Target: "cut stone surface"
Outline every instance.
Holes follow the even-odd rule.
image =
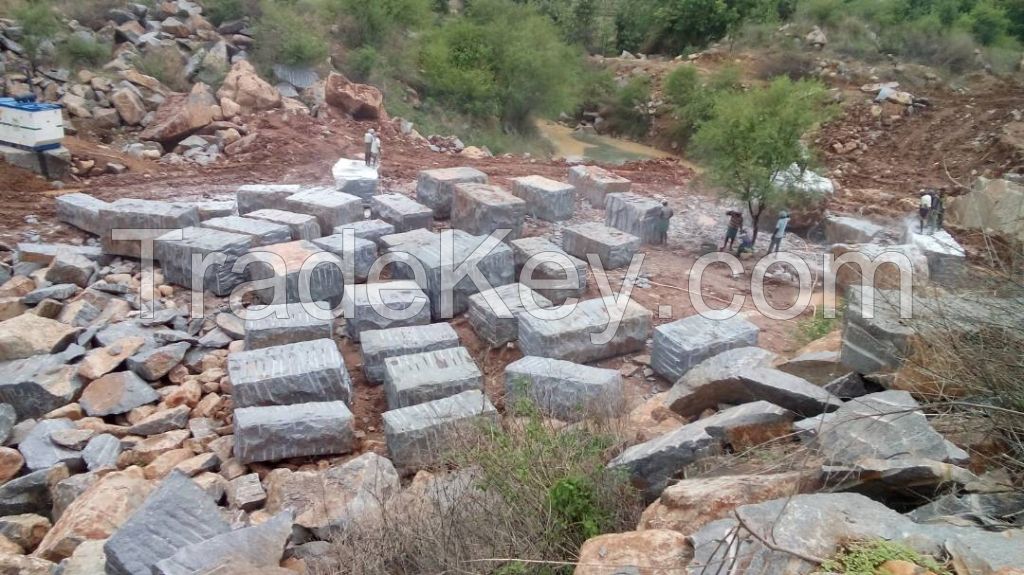
[[[182,473],[172,472],[117,531],[107,541],[104,546],[107,559],[106,570],[109,575],[152,575],[154,566],[160,561],[175,554],[182,548],[228,532],[230,528],[221,516],[218,508],[200,487]]]
[[[416,354],[459,346],[459,337],[449,323],[432,324],[363,331],[361,335],[361,346],[364,373],[368,382],[375,384],[385,382],[385,360],[392,357]]]
[[[117,466],[117,460],[122,451],[122,446],[121,441],[114,436],[109,434],[101,434],[92,438],[82,451],[82,456],[86,466],[89,471],[94,471],[106,468],[113,468]]]
[[[567,220],[571,218],[575,209],[576,190],[574,186],[539,176],[534,175],[512,179],[512,193],[526,202],[526,212],[536,218],[552,222]]]
[[[68,250],[63,250],[58,252],[52,261],[45,277],[47,281],[56,284],[73,284],[82,288],[87,287],[98,272],[98,267],[96,263],[82,255]]]
[[[473,426],[488,422],[496,422],[499,416],[495,408],[480,390],[471,390],[445,398],[404,408],[388,411],[383,414],[384,428],[388,449],[393,463],[399,470],[411,470],[429,465],[450,447],[459,433],[477,433]]]
[[[84,256],[103,265],[111,258],[104,254],[102,248],[95,246],[89,246],[55,243],[21,243],[17,244],[18,257],[21,262],[35,263],[44,266],[48,265],[57,254],[62,251],[69,251]]]
[[[335,255],[342,261],[345,269],[344,274],[348,283],[352,284],[366,281],[368,277],[371,267],[377,258],[377,245],[372,241],[353,237],[347,238],[344,233],[327,236],[314,240],[314,244],[322,249]]]
[[[232,386],[232,397],[236,408],[277,405],[285,405],[339,401],[347,403],[351,400],[352,384],[343,358],[332,339],[318,339],[248,351],[232,353],[228,359],[228,370]]]
[[[267,495],[261,483],[259,475],[255,473],[251,473],[231,480],[228,485],[227,493],[228,501],[231,507],[247,511],[252,511],[263,506],[266,500]]]
[[[954,287],[962,282],[966,273],[966,254],[962,246],[945,230],[930,231],[926,229],[924,234],[918,233],[919,225],[916,220],[908,220],[905,224],[903,242],[909,244],[914,245],[922,251],[928,260],[929,278],[934,282],[944,285]]]
[[[766,400],[807,417],[814,416],[838,407],[842,401],[820,387],[798,377],[770,368],[759,367],[747,369],[727,371],[711,379],[699,381],[685,377],[675,385],[672,391],[670,409],[688,418],[697,415],[705,409],[721,404],[739,404],[762,400]]]
[[[195,203],[199,211],[200,219],[204,223],[203,227],[207,227],[204,222],[213,219],[236,216],[236,202],[233,200],[206,200]]]
[[[509,230],[503,241],[513,240],[520,236],[526,211],[526,202],[498,186],[478,183],[463,183],[455,186],[452,203],[451,216],[452,227],[463,230],[475,236],[486,236],[498,230]]]
[[[651,365],[655,372],[669,382],[674,383],[694,366],[707,359],[730,349],[749,346],[756,346],[759,332],[759,328],[739,315],[721,319],[698,314],[656,327],[654,331]]]
[[[505,370],[505,390],[508,400],[515,402],[526,398],[545,415],[564,421],[575,422],[591,416],[606,417],[619,413],[624,401],[624,390],[621,375],[617,370],[598,368],[550,358],[527,356],[508,365]]]
[[[700,362],[686,373],[666,394],[665,405],[671,409],[675,402],[688,395],[691,391],[709,383],[721,379],[727,379],[745,371],[758,368],[769,368],[778,360],[779,355],[761,348],[749,347],[737,347],[714,355]]]
[[[324,187],[325,188],[311,188],[303,190],[291,196],[286,199],[286,209],[298,213],[316,216],[322,234],[331,231],[334,227],[363,219],[363,200],[359,197]]]
[[[125,371],[108,374],[90,383],[83,391],[79,402],[84,410],[88,415],[97,417],[125,413],[137,407],[158,401],[161,397],[149,384],[133,372]]]
[[[39,416],[70,403],[82,388],[83,382],[77,374],[77,366],[66,364],[63,355],[41,355],[28,358],[5,362],[0,362],[0,402],[7,404],[16,412],[18,420]]]
[[[251,185],[244,185],[239,188],[236,195],[236,202],[239,215],[244,215],[251,212],[263,209],[284,209],[285,201],[288,197],[301,191],[303,186],[291,184],[253,184]]]
[[[661,202],[631,193],[614,193],[607,195],[605,202],[606,212],[605,224],[610,227],[618,229],[639,238],[642,243],[651,244],[660,243]]]
[[[885,228],[867,220],[847,216],[829,215],[824,219],[824,226],[826,241],[831,244],[840,243],[851,244],[870,243],[883,234]]]
[[[249,281],[274,279],[275,289],[269,288],[254,291],[258,301],[267,304],[326,302],[333,307],[340,302],[345,291],[342,264],[336,256],[322,250],[309,241],[302,240],[253,248],[249,253],[260,259],[246,265],[246,276]],[[304,265],[311,270],[307,278],[300,278],[300,273]]]
[[[365,161],[340,158],[332,167],[332,174],[335,183],[335,187],[338,191],[358,197],[365,203],[369,202],[371,197],[377,193],[379,182],[379,174],[376,168],[371,166],[366,166]]]
[[[469,297],[468,314],[469,323],[480,338],[492,347],[497,347],[518,339],[518,324],[520,315],[542,308],[548,308],[553,305],[549,300],[522,284],[513,283],[475,294]]]
[[[74,423],[68,419],[40,420],[19,444],[18,449],[24,458],[26,468],[30,471],[45,470],[62,463],[73,469],[78,469],[82,467],[82,452],[62,447],[51,441],[51,435],[58,431],[75,429]]]
[[[147,381],[157,381],[166,375],[176,366],[181,363],[190,347],[189,342],[179,342],[152,349],[141,351],[127,359],[126,364],[130,370]]]
[[[372,196],[371,201],[371,213],[374,218],[380,219],[394,226],[395,231],[400,233],[419,228],[429,228],[433,221],[433,212],[427,207],[401,194],[395,193]]]
[[[293,513],[289,510],[277,515],[265,522],[218,535],[204,541],[185,546],[169,557],[158,562],[153,569],[153,575],[187,575],[216,572],[224,565],[244,565],[244,570],[258,575],[260,569],[267,567],[278,567],[280,563],[288,540],[292,533]]]
[[[779,365],[777,369],[802,378],[816,385],[825,386],[848,373],[850,369],[843,366],[840,361],[840,353],[836,351],[816,351],[802,354]]]
[[[107,206],[107,202],[83,193],[72,193],[59,196],[55,199],[57,219],[97,236],[104,236],[106,229],[101,223],[99,213],[101,208]]]
[[[353,428],[353,416],[344,402],[336,401],[290,405],[242,408],[234,410],[235,432],[234,455],[239,462],[275,461],[292,457],[328,455],[348,453],[354,449],[356,441]]]
[[[363,220],[337,226],[333,230],[333,234],[343,234],[346,230],[351,229],[357,239],[358,238],[369,240],[380,246],[380,239],[384,236],[395,234],[395,227],[389,223],[379,219],[371,219],[369,220]]]
[[[251,236],[253,247],[287,242],[291,240],[291,228],[286,225],[263,220],[240,216],[226,216],[207,220],[202,223],[202,227],[221,231]]]
[[[588,263],[568,254],[562,248],[542,237],[529,237],[511,241],[510,246],[513,251],[516,269],[515,277],[523,284],[529,287],[555,304],[560,306],[570,297],[578,298],[586,291],[588,272]]]
[[[439,243],[440,234],[431,231],[423,228],[418,228],[404,232],[381,236],[378,244],[382,253],[392,250],[400,246]]]
[[[287,225],[291,230],[293,240],[312,240],[321,236],[321,229],[316,216],[287,211],[279,209],[261,209],[245,214],[250,218],[262,220],[274,223]]]
[[[522,314],[519,319],[519,347],[525,355],[554,358],[581,363],[585,363],[638,351],[644,348],[651,327],[652,313],[631,299],[623,305],[617,304],[613,298],[596,298],[579,303],[571,314],[563,318],[555,320],[539,317],[535,314]],[[608,328],[611,317],[619,317],[621,313],[621,319],[616,330],[610,334],[600,335]]]
[[[272,471],[267,477],[267,496],[266,513],[278,513],[286,508],[296,511],[295,524],[312,532],[315,537],[328,541],[335,537],[338,530],[343,530],[363,520],[371,520],[379,514],[382,506],[400,491],[399,475],[390,460],[369,451],[340,465],[334,465],[324,470],[292,471],[282,468]]]
[[[437,320],[450,318],[468,309],[468,298],[481,290],[472,276],[478,273],[492,288],[514,282],[514,264],[512,250],[506,244],[485,236],[473,236],[462,230],[452,230],[443,232],[433,243],[405,243],[389,250],[399,262],[411,262],[416,259],[425,273],[425,284],[423,288],[430,300],[432,316]],[[393,277],[404,279],[415,279],[413,264],[397,263],[394,268]]]
[[[455,185],[466,183],[477,183],[486,184],[488,180],[487,175],[480,171],[473,168],[463,167],[420,171],[418,178],[416,192],[418,201],[427,206],[433,211],[433,215],[439,219],[447,219],[451,212]]]
[[[141,239],[155,239],[169,231],[199,225],[199,214],[196,206],[148,200],[126,199],[120,199],[99,209],[99,215],[105,232],[102,239],[104,253],[140,258],[141,254]],[[135,230],[131,233],[136,239],[112,239],[112,230]]]
[[[631,182],[604,169],[596,166],[574,166],[569,169],[569,184],[573,185],[581,196],[589,201],[592,207],[601,208],[605,207],[605,199],[608,194],[630,192]]]
[[[62,351],[75,340],[79,332],[77,328],[46,318],[41,317],[34,314],[23,314],[0,323],[0,362],[25,358],[37,355],[56,353]]]
[[[346,320],[345,326],[347,335],[355,341],[360,341],[360,335],[363,331],[430,324],[431,320],[430,306],[427,296],[414,281],[408,280],[393,281],[369,284],[360,284],[353,286],[346,292],[344,312]]]
[[[606,269],[614,269],[627,266],[642,244],[640,238],[617,229],[606,226],[596,222],[588,222],[569,226],[563,229],[562,243],[565,252],[589,262],[588,254],[593,254],[599,257]]]
[[[384,387],[389,409],[397,409],[440,399],[458,394],[467,390],[483,390],[483,376],[467,349],[463,347],[454,347],[413,354],[389,357],[385,361],[385,376]]]
[[[328,313],[314,309],[312,314],[303,304],[274,304],[260,311],[249,310],[244,323],[244,334],[246,349],[253,350],[307,341],[333,338],[333,322]]]

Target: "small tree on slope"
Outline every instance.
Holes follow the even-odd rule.
[[[712,181],[746,204],[752,220],[754,243],[757,238],[760,217],[766,208],[780,206],[785,202],[799,200],[791,190],[773,183],[775,176],[796,164],[803,166],[806,162],[806,152],[800,142],[802,136],[828,116],[825,87],[814,80],[791,81],[788,77],[777,77],[769,86],[746,92],[720,94],[711,118],[702,124],[693,139],[694,150],[707,168]]]

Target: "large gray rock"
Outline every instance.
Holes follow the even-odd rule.
[[[106,231],[101,222],[99,214],[100,209],[107,206],[107,202],[83,193],[72,193],[59,196],[55,199],[57,219],[98,236],[104,236]]]
[[[258,261],[251,261],[245,268],[248,281],[267,280],[275,287],[256,290],[254,294],[261,303],[269,304],[325,302],[334,307],[341,301],[345,291],[342,262],[334,255],[321,249],[308,241],[302,240],[254,248],[248,253]],[[302,272],[304,266],[307,271],[305,276]]]
[[[483,375],[465,347],[453,347],[406,355],[388,357],[385,361],[385,372],[384,387],[389,409],[397,409],[444,398],[466,391],[483,389]]]
[[[345,326],[347,335],[355,341],[359,341],[363,331],[430,324],[431,312],[428,297],[413,280],[400,280],[395,281],[366,284],[359,284],[346,291],[344,304]]]
[[[660,229],[662,205],[656,200],[631,193],[613,193],[608,194],[605,201],[606,213],[605,223],[609,226],[620,230],[639,238],[642,243],[651,244],[661,243]]]
[[[18,419],[17,413],[15,409],[12,405],[5,403],[0,403],[0,445],[5,445],[11,434],[12,430]]]
[[[480,171],[473,168],[460,167],[420,171],[418,178],[416,191],[417,200],[431,209],[435,218],[442,219],[447,219],[451,212],[455,186],[464,183],[477,183],[486,184],[488,180],[487,175]]]
[[[562,246],[566,252],[586,261],[590,261],[587,255],[596,255],[606,269],[613,269],[628,266],[641,245],[640,238],[617,229],[606,226],[596,222],[587,222],[563,228]]]
[[[575,209],[576,190],[574,186],[539,176],[533,176],[518,177],[512,180],[512,193],[527,202],[526,212],[536,218],[552,222],[567,220],[571,218]]]
[[[514,282],[514,263],[512,251],[507,245],[484,236],[473,236],[461,230],[444,231],[435,242],[402,244],[389,250],[397,260],[393,273],[394,277],[404,279],[416,279],[415,266],[420,266],[425,274],[423,289],[430,300],[432,316],[435,320],[449,319],[467,309],[469,297],[487,287],[476,284],[474,275],[479,275],[491,288]],[[466,271],[467,275],[460,277],[461,271]]]
[[[656,327],[654,331],[651,366],[656,373],[671,383],[674,383],[696,365],[708,358],[734,348],[756,345],[759,328],[737,314],[723,320],[698,314]]]
[[[83,409],[88,416],[99,417],[126,413],[140,406],[158,401],[161,397],[149,384],[132,371],[124,371],[107,374],[89,383],[83,391],[79,401]]]
[[[467,316],[470,323],[477,335],[491,347],[497,347],[518,339],[518,323],[520,315],[542,308],[548,308],[553,305],[550,301],[523,284],[515,283],[505,285],[470,296]]]
[[[82,457],[86,466],[89,471],[94,471],[106,468],[116,468],[117,464],[117,460],[122,451],[121,441],[113,435],[103,433],[93,437],[82,451]]]
[[[306,189],[286,198],[286,209],[293,212],[315,216],[318,222],[322,233],[328,233],[337,226],[357,221],[363,219],[363,200],[359,197],[324,187]]]
[[[867,220],[846,216],[830,215],[824,219],[824,226],[826,241],[831,244],[841,243],[848,244],[871,243],[884,232],[885,228]]]
[[[379,184],[379,174],[377,168],[372,166],[367,166],[363,160],[356,160],[341,158],[332,166],[332,174],[337,190],[360,198],[364,203],[368,203],[377,192]]]
[[[84,289],[90,284],[98,272],[98,267],[96,263],[83,255],[69,250],[60,250],[51,262],[50,267],[46,272],[45,279],[54,284],[72,284]]]
[[[751,369],[771,367],[779,358],[778,354],[756,347],[737,347],[714,355],[702,361],[691,369],[668,391],[664,402],[670,409],[681,398],[688,396],[693,389],[698,389],[710,382],[733,377],[737,374]]]
[[[104,253],[140,258],[141,254],[141,239],[155,239],[169,231],[199,225],[199,214],[196,206],[148,200],[120,199],[99,208],[99,216],[104,232],[102,239]],[[132,234],[136,239],[112,239],[113,230],[133,230]]]
[[[485,236],[499,230],[508,230],[508,234],[502,239],[506,241],[518,238],[522,230],[522,225],[526,212],[526,202],[498,186],[478,183],[463,183],[455,186],[452,204],[451,217],[452,227],[463,230],[475,236]]]
[[[1024,538],[1020,530],[1003,533],[990,532],[970,527],[919,524],[875,501],[855,493],[823,493],[797,495],[739,507],[735,511],[736,516],[710,523],[690,537],[694,550],[694,558],[689,567],[689,573],[711,573],[737,567],[746,573],[771,573],[804,574],[819,571],[820,565],[804,557],[828,558],[834,556],[841,546],[851,541],[891,541],[907,545],[921,553],[936,556],[952,553],[955,561],[966,561],[964,573],[991,575],[1002,568],[1012,568],[1024,564],[1024,546],[1015,543]],[[770,546],[765,544],[763,535],[750,535],[751,531],[758,534],[772,533]]]
[[[931,231],[926,228],[925,233],[918,233],[919,225],[915,220],[906,220],[904,228],[903,242],[915,246],[922,251],[928,260],[929,278],[934,282],[946,286],[955,287],[961,284],[967,271],[966,266],[966,252],[951,234],[944,230]]]
[[[246,351],[288,344],[321,339],[331,339],[333,335],[333,320],[328,313],[299,304],[275,304],[258,311],[249,310],[244,321],[244,333]]]
[[[347,403],[351,400],[352,384],[343,359],[334,341],[330,339],[320,339],[233,353],[228,357],[228,371],[232,386],[232,396],[236,408],[277,405],[287,405],[339,401]]]
[[[514,405],[520,401],[527,400],[545,415],[564,421],[577,421],[590,417],[607,417],[619,413],[624,401],[624,389],[621,375],[617,370],[598,368],[555,359],[527,356],[508,365],[505,370],[504,381],[507,405]]]
[[[314,245],[337,256],[343,263],[346,283],[353,284],[367,281],[372,266],[377,259],[377,246],[373,241],[352,236],[348,237],[344,233],[336,234],[313,240]]]
[[[758,367],[732,371],[707,380],[689,380],[686,376],[673,387],[668,405],[672,410],[686,417],[698,416],[703,410],[722,404],[740,404],[763,400],[768,401],[804,416],[813,416],[840,406],[842,400],[819,387],[798,377],[770,368]]]
[[[36,263],[47,267],[58,252],[69,251],[83,256],[102,265],[109,263],[111,257],[104,254],[102,248],[96,246],[55,243],[30,243],[22,242],[17,244],[18,258],[20,262]]]
[[[44,300],[48,300],[64,301],[74,296],[79,290],[78,286],[72,283],[65,283],[63,284],[49,285],[35,289],[22,297],[21,304],[33,306],[38,304]]]
[[[575,187],[582,198],[586,198],[590,203],[592,207],[601,208],[605,206],[605,197],[612,193],[625,193],[630,191],[631,182],[604,169],[596,166],[574,166],[570,168],[568,177],[569,183]]]
[[[26,513],[49,514],[53,504],[52,500],[51,489],[61,481],[69,477],[69,470],[64,464],[28,473],[10,480],[0,486],[0,516],[16,515]]]
[[[154,575],[192,575],[196,573],[207,573],[220,567],[244,565],[246,569],[256,573],[261,568],[279,566],[287,542],[292,533],[293,512],[286,510],[263,523],[218,535],[204,541],[185,546],[169,557],[158,562],[153,569]]]
[[[372,384],[384,383],[385,377],[385,362],[388,358],[451,348],[459,346],[459,336],[448,322],[433,324],[391,328],[378,330],[368,330],[361,333],[361,347],[363,362],[363,370],[367,381]]]
[[[275,461],[293,457],[341,454],[353,451],[356,443],[353,426],[353,415],[342,401],[275,406],[241,408],[234,411],[235,431],[234,456],[240,462]]]
[[[392,225],[397,233],[404,232],[419,228],[430,228],[434,215],[430,208],[419,203],[401,194],[395,193],[372,196],[371,201],[371,213],[373,217],[384,221]]]
[[[168,475],[131,516],[107,541],[103,548],[107,557],[106,572],[110,575],[152,575],[154,566],[162,560],[172,556],[183,548],[228,533],[229,526],[222,517],[216,505],[204,491],[183,473],[175,471]]]
[[[587,262],[568,254],[560,247],[543,237],[529,237],[510,241],[516,268],[515,276],[523,284],[545,297],[554,304],[561,305],[568,299],[581,297],[586,290],[588,274],[588,266]]]
[[[400,246],[412,244],[418,245],[436,243],[440,241],[440,234],[423,228],[417,228],[408,231],[381,236],[377,242],[382,253],[387,252]]]
[[[246,213],[247,217],[267,221],[273,223],[287,225],[291,230],[293,240],[312,240],[321,236],[321,229],[316,216],[293,212],[280,209],[261,209]]]
[[[621,306],[610,297],[586,300],[578,304],[572,313],[561,319],[542,318],[540,312],[521,315],[519,323],[519,347],[525,355],[555,358],[580,363],[585,363],[638,351],[644,348],[651,327],[652,313],[631,299]],[[611,327],[611,319],[622,318],[611,334],[603,334]]]
[[[788,434],[794,415],[782,408],[763,401],[729,408],[709,417],[688,424],[643,443],[629,447],[608,464],[609,468],[625,470],[630,474],[633,484],[652,498],[661,493],[671,480],[681,473],[689,465],[701,459],[722,453],[727,445],[738,443],[742,446],[755,444]]]
[[[269,513],[277,513],[287,509],[295,510],[295,525],[309,531],[316,537],[328,541],[344,530],[355,527],[362,522],[379,521],[381,509],[400,491],[399,475],[390,460],[369,451],[340,465],[335,465],[323,470],[294,472],[281,468],[273,471],[267,477],[268,496],[265,511]]]
[[[0,400],[14,409],[19,420],[32,417],[38,417],[72,401],[84,385],[77,373],[77,366],[66,364],[63,354],[55,355],[43,355],[0,363]]]
[[[369,220],[363,220],[337,226],[333,230],[333,234],[343,234],[347,230],[351,229],[355,237],[369,240],[380,246],[379,240],[384,236],[395,234],[395,227],[389,223],[379,219],[371,219]]]
[[[242,215],[262,209],[284,209],[286,199],[290,196],[301,191],[303,186],[292,184],[273,184],[269,185],[257,184],[241,186],[237,191],[236,198],[238,213]]]
[[[62,463],[73,469],[78,469],[82,467],[82,452],[63,447],[51,441],[51,436],[59,431],[76,429],[74,423],[68,419],[40,420],[19,444],[18,448],[25,460],[25,467],[30,471],[35,471],[47,469]]]
[[[410,471],[436,463],[450,449],[457,445],[462,434],[474,434],[478,432],[476,426],[490,422],[497,422],[499,416],[495,408],[480,390],[471,390],[442,399],[385,412],[383,416],[385,436],[390,456],[395,466],[401,471]]]
[[[287,242],[291,241],[291,228],[286,225],[263,220],[240,216],[225,216],[206,220],[202,222],[202,227],[217,230],[250,236],[254,247]]]
[[[148,381],[156,381],[167,375],[170,371],[184,360],[186,354],[191,346],[189,342],[182,341],[152,349],[143,349],[126,360],[126,366],[133,372]]]

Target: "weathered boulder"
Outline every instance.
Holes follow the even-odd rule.
[[[54,284],[73,284],[83,288],[88,286],[98,271],[97,263],[82,255],[68,250],[61,250],[53,259],[45,276],[46,280]]]
[[[110,373],[93,381],[84,389],[79,402],[86,413],[91,416],[104,416],[125,413],[137,407],[158,401],[160,397],[152,387],[132,371]]]
[[[234,63],[217,92],[217,99],[228,98],[239,105],[241,114],[247,115],[257,111],[265,110],[279,107],[281,103],[281,95],[275,87],[261,78],[259,76],[252,64],[245,60],[239,60]]]
[[[351,82],[344,76],[335,72],[331,72],[326,80],[325,87],[325,99],[327,103],[358,120],[386,120],[387,116],[383,104],[383,95],[380,90],[375,87]]]
[[[882,234],[886,230],[881,226],[867,220],[846,216],[830,215],[825,218],[824,223],[826,242],[833,244],[839,243],[850,244],[870,243]]]
[[[73,342],[78,333],[78,329],[59,322],[32,314],[23,314],[16,317],[0,322],[0,362],[25,358],[37,355],[57,353],[64,350],[69,344]]]
[[[51,434],[61,430],[75,429],[74,423],[68,419],[40,420],[19,444],[18,448],[24,458],[26,468],[32,471],[45,470],[62,463],[73,469],[82,467],[82,452],[69,449],[58,445],[51,440]]]
[[[5,482],[14,477],[20,472],[24,464],[24,459],[20,452],[10,447],[0,447],[0,483]]]
[[[153,567],[160,561],[173,555],[186,546],[204,541],[229,531],[229,526],[221,516],[216,505],[193,481],[183,474],[175,472],[162,481],[159,486],[119,529],[107,541],[104,547],[107,557],[106,572],[111,575],[152,575]]]
[[[684,416],[690,417],[698,415],[704,410],[722,404],[738,404],[761,400],[765,400],[805,416],[812,416],[837,408],[842,401],[823,389],[803,379],[772,368],[756,367],[742,370],[726,369],[721,373],[707,379],[684,377],[672,388],[670,408]]]
[[[157,110],[154,120],[139,135],[139,140],[149,140],[165,143],[172,143],[189,135],[212,122],[214,118],[214,108],[218,103],[207,85],[202,83],[196,83],[189,94],[173,94],[167,97]]]
[[[648,574],[654,575],[684,573],[692,555],[692,550],[686,537],[680,532],[669,530],[656,529],[652,530],[606,534],[586,540],[580,550],[578,564],[574,571],[574,575]]]
[[[24,550],[29,551],[36,549],[40,542],[51,528],[50,520],[41,515],[28,513],[0,517],[0,536]]]
[[[154,575],[192,575],[198,573],[219,572],[218,568],[226,566],[238,566],[243,565],[257,574],[259,569],[266,567],[277,567],[280,563],[287,542],[292,533],[293,514],[291,510],[287,510],[262,523],[215,536],[204,541],[185,546],[169,557],[158,562],[153,569]]]
[[[127,359],[126,365],[133,372],[147,381],[156,381],[166,375],[176,366],[181,363],[190,347],[189,342],[178,342],[152,349],[139,352]]]
[[[0,400],[11,406],[19,419],[39,416],[63,406],[72,401],[82,387],[82,380],[78,377],[75,365],[68,365],[63,354],[33,356],[29,358],[0,363]]]
[[[23,513],[30,513],[47,514],[51,512],[52,502],[51,489],[59,482],[69,477],[68,467],[64,465],[58,465],[53,467],[31,472],[0,485],[0,516],[13,515]]]
[[[122,451],[121,441],[113,435],[104,433],[92,438],[82,451],[83,459],[89,471],[95,471],[100,469],[116,467],[118,459]]]
[[[294,523],[309,530],[319,538],[329,540],[334,533],[348,528],[361,521],[377,519],[382,505],[400,490],[398,473],[389,460],[372,453],[367,453],[340,465],[333,466],[323,471],[301,471],[293,472],[286,469],[277,469],[267,476],[267,492],[266,513],[278,513],[286,509],[293,509],[296,514]]]
[[[141,337],[126,337],[112,346],[95,348],[89,351],[78,366],[78,374],[88,380],[97,379],[115,370],[127,359],[133,355],[144,345],[146,340]]]
[[[113,535],[146,499],[154,486],[143,477],[142,468],[130,467],[123,471],[110,473],[102,477],[69,505],[40,544],[35,554],[51,561],[58,562],[71,556],[79,545],[88,540],[103,540]]]
[[[136,90],[128,88],[121,88],[116,90],[110,95],[110,99],[121,119],[125,124],[131,126],[140,124],[147,113],[145,105]]]

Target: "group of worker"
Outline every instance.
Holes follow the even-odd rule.
[[[743,214],[736,210],[729,210],[725,213],[729,218],[725,239],[719,251],[731,250],[735,247],[737,256],[747,253],[753,253],[754,249],[753,239],[747,230],[743,227],[744,219]],[[767,253],[778,253],[781,247],[781,243],[789,223],[790,216],[786,210],[781,210],[773,229]],[[735,243],[738,235],[740,240],[740,245],[736,248]]]
[[[372,127],[364,134],[364,155],[365,165],[374,167],[379,166],[380,162],[381,145],[381,141],[379,136]]]
[[[920,226],[919,233],[924,234],[926,226],[931,229],[933,233],[943,228],[944,213],[944,201],[940,190],[926,190],[921,194],[918,212]]]

